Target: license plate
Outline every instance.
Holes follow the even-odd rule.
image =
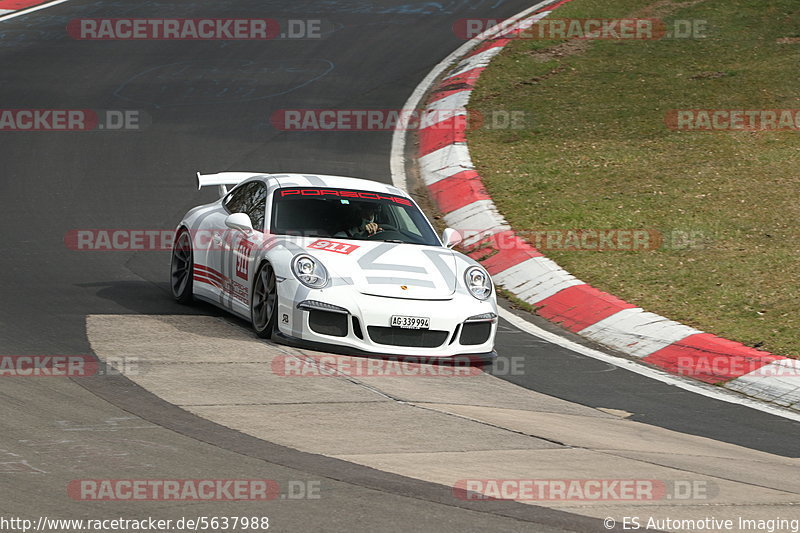
[[[430,324],[430,318],[428,317],[400,316],[396,315],[391,317],[390,325],[393,327],[397,327],[407,329],[428,329]]]

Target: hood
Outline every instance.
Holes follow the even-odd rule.
[[[363,294],[387,297],[424,300],[440,300],[451,299],[455,291],[458,277],[456,253],[448,248],[407,244],[339,239],[307,239],[305,247],[309,253],[320,259],[331,275],[341,278]]]

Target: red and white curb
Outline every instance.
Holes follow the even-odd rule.
[[[0,21],[6,20],[14,17],[42,9],[68,1],[69,0],[0,0]]]
[[[570,0],[548,3],[541,9],[532,11],[512,30],[490,37],[460,59],[432,89],[424,108],[439,120],[419,132],[418,164],[421,177],[444,216],[447,225],[465,233],[464,246],[470,256],[481,262],[493,277],[496,283],[536,308],[537,314],[593,341],[675,374],[726,387],[753,397],[800,410],[800,361],[768,353],[709,334],[649,312],[599,290],[574,277],[516,235],[494,205],[472,163],[466,141],[465,124],[466,106],[477,79],[490,62],[510,41],[514,34],[551,13],[554,9]]]

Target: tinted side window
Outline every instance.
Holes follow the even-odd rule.
[[[244,206],[245,207],[248,195],[251,194],[251,187],[257,183],[250,183],[237,188],[229,194],[228,198],[224,201],[224,206],[227,211],[232,214],[234,213],[245,212]]]
[[[225,209],[230,213],[246,213],[250,218],[254,228],[260,231],[264,230],[264,224],[267,190],[266,186],[260,182],[251,182],[236,189],[231,193],[225,203]]]
[[[250,196],[249,194],[245,212],[249,215],[254,228],[260,231],[264,231],[264,225],[266,202],[267,190],[265,185],[259,182],[254,184],[255,186]]]

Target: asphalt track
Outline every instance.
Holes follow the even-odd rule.
[[[292,108],[400,108],[424,74],[462,42],[450,30],[459,17],[507,17],[529,6],[531,2],[506,0],[425,2],[395,1],[88,1],[76,0],[0,24],[0,101],[3,108],[137,109],[149,118],[144,131],[65,133],[0,133],[3,161],[0,254],[0,354],[91,354],[84,326],[87,314],[217,314],[212,307],[185,308],[172,302],[166,284],[167,252],[78,252],[65,248],[64,236],[69,230],[91,228],[170,229],[189,207],[213,198],[213,192],[195,192],[194,171],[259,170],[353,175],[389,182],[390,132],[277,132],[268,121],[273,110]],[[0,474],[2,515],[97,517],[98,510],[65,498],[62,480],[80,477],[186,477],[187,470],[199,477],[246,477],[253,474],[278,480],[325,479],[330,488],[325,499],[264,506],[235,504],[116,504],[113,514],[214,514],[266,513],[288,531],[518,531],[600,530],[600,521],[526,505],[454,504],[443,487],[314,456],[301,457],[202,420],[167,405],[120,377],[85,381],[11,380],[0,381],[0,464],[28,464],[32,470]],[[634,420],[790,457],[800,457],[800,424],[663,385],[548,344],[505,326],[497,341],[501,359],[524,356],[526,372],[507,379],[532,389],[580,404],[630,412]],[[134,17],[255,17],[323,19],[333,31],[322,39],[257,41],[76,41],[65,33],[66,22],[77,17]],[[293,468],[275,458],[291,455]]]

